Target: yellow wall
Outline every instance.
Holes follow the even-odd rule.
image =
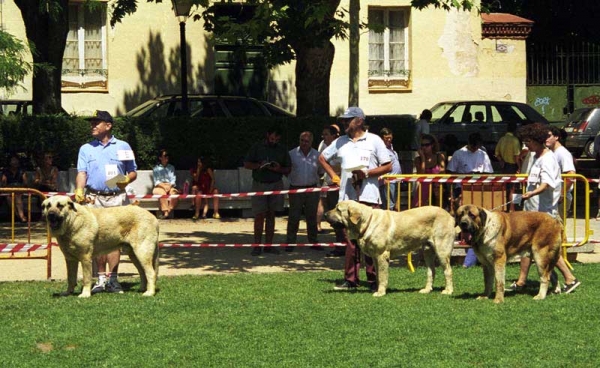
[[[499,99],[526,102],[525,40],[481,40],[481,19],[476,12],[467,13],[430,8],[422,11],[410,9],[409,46],[411,77],[410,89],[400,92],[373,92],[368,89],[368,30],[361,30],[360,51],[360,104],[367,114],[394,114],[405,113],[416,114],[440,101],[466,99]],[[107,93],[63,93],[63,106],[69,113],[88,114],[97,108],[120,114],[156,95],[168,93],[180,93],[179,25],[169,2],[151,3],[138,1],[138,10],[134,15],[126,17],[113,28],[108,29],[109,80]],[[204,32],[202,22],[189,19],[186,28],[189,61],[188,92],[213,93],[213,55],[208,36]],[[336,115],[348,105],[348,41],[334,40],[336,50],[331,79],[331,114]],[[295,89],[294,62],[271,71],[270,84],[279,90],[269,97],[279,105],[293,111],[295,107]],[[7,31],[24,39],[25,32],[19,12],[12,0],[4,0],[3,5],[3,17]],[[362,0],[360,20],[367,23],[368,6],[409,6],[410,0]],[[31,98],[31,83],[29,78],[24,84],[28,91],[19,92],[9,98]],[[496,52],[496,43],[506,44],[507,53]],[[348,9],[348,0],[343,0],[341,7]]]
[[[360,48],[360,80],[359,103],[367,114],[394,114],[409,113],[417,115],[424,109],[432,107],[435,103],[446,100],[475,99],[493,99],[526,102],[526,75],[525,40],[498,40],[498,42],[507,45],[508,53],[496,53],[496,40],[481,39],[481,19],[476,12],[467,13],[454,10],[449,12],[438,9],[429,8],[422,11],[410,8],[409,39],[409,52],[411,75],[411,88],[402,92],[370,92],[368,86],[368,30],[361,31]],[[348,41],[336,41],[336,54],[331,81],[331,107],[332,115],[341,111],[348,105]],[[361,21],[367,23],[368,6],[410,6],[410,0],[371,0],[361,2]],[[348,8],[348,1],[344,1],[341,6]]]

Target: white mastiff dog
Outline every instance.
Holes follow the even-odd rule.
[[[452,270],[450,264],[450,259],[456,234],[454,218],[446,211],[438,207],[432,206],[426,206],[399,212],[375,209],[354,201],[342,201],[333,209],[325,214],[326,220],[334,227],[346,227],[350,239],[357,239],[358,245],[363,252],[373,258],[377,274],[378,290],[373,295],[377,297],[385,295],[388,284],[388,271],[389,259],[422,248],[427,268],[427,282],[425,288],[421,289],[420,293],[428,293],[432,291],[435,274],[435,254],[443,267],[446,283],[442,294],[453,294]]]
[[[56,238],[66,260],[68,284],[67,290],[61,295],[69,295],[73,293],[77,282],[78,262],[82,263],[83,285],[82,291],[79,297],[90,297],[92,280],[92,259],[101,254],[106,254],[116,249],[121,248],[128,252],[141,277],[140,289],[144,291],[144,296],[151,296],[155,294],[158,271],[159,253],[158,243],[159,229],[158,220],[148,211],[137,206],[128,206],[104,208],[94,208],[80,205],[74,202],[67,196],[58,195],[46,199],[42,204],[42,211],[52,235]]]

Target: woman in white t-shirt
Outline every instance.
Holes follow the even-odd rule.
[[[534,124],[521,127],[519,134],[524,144],[526,144],[532,156],[528,170],[527,187],[522,197],[524,201],[523,210],[545,212],[558,218],[558,203],[560,199],[562,188],[561,170],[558,162],[552,151],[545,146],[549,133],[548,127],[541,124]],[[560,255],[556,266],[561,272],[565,279],[565,284],[562,290],[563,293],[570,293],[581,284],[574,276],[561,255]],[[513,282],[509,289],[516,291],[522,290],[525,285],[531,261],[530,257],[522,257],[520,270],[519,279]]]

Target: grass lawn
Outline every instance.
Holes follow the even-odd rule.
[[[353,293],[331,291],[342,272],[304,272],[269,274],[240,274],[224,276],[194,276],[160,277],[158,294],[151,298],[142,297],[137,291],[139,279],[122,279],[126,292],[121,295],[100,294],[86,300],[75,297],[54,297],[53,293],[66,289],[66,282],[0,282],[0,301],[2,312],[0,367],[222,367],[264,366],[269,367],[446,367],[459,366],[596,367],[598,363],[600,320],[598,305],[600,264],[576,264],[575,274],[583,283],[574,293],[567,295],[550,295],[543,301],[531,300],[537,292],[538,279],[534,268],[530,274],[532,282],[527,294],[507,294],[503,305],[495,305],[492,301],[475,300],[476,294],[483,290],[483,277],[480,268],[465,269],[454,267],[455,293],[451,296],[440,295],[443,277],[439,268],[434,292],[424,296],[417,292],[425,283],[425,268],[420,268],[413,274],[404,268],[391,267],[389,295],[376,299],[363,287]],[[507,269],[507,279],[517,278],[518,270],[516,264]]]

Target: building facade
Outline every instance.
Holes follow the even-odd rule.
[[[490,99],[526,102],[526,54],[525,39],[533,23],[521,18],[499,14],[481,15],[475,10],[470,12],[429,8],[421,11],[410,7],[410,0],[360,0],[360,22],[383,25],[376,29],[360,30],[358,75],[359,83],[359,103],[367,114],[416,114],[440,101],[470,99]],[[118,115],[149,99],[162,94],[180,93],[180,42],[179,23],[172,10],[171,2],[154,3],[138,2],[138,11],[114,26],[110,25],[109,3],[91,10],[83,6],[83,1],[71,1],[69,7],[69,32],[63,65],[63,108],[70,113],[85,115],[96,109],[102,109]],[[196,21],[189,18],[186,26],[189,93],[223,93],[223,75],[228,75],[227,48],[219,46],[211,34],[204,31],[202,20]],[[293,112],[296,106],[294,63],[266,71],[262,98]],[[331,76],[330,114],[336,115],[348,105],[350,69],[348,40],[333,40],[336,49]],[[19,10],[12,0],[5,0],[1,3],[2,29],[25,40],[25,29]],[[19,99],[31,98],[31,78],[23,82],[23,89],[2,98]],[[237,85],[232,93],[244,94],[244,90]],[[343,0],[340,7],[348,10],[349,0]],[[238,78],[246,78],[247,69]]]

